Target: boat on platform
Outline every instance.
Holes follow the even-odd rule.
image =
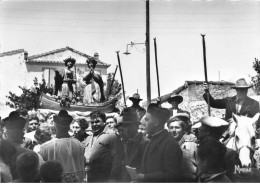
[[[40,101],[40,107],[43,109],[57,110],[58,111],[62,109],[64,109],[68,111],[76,111],[85,112],[90,111],[90,112],[98,110],[105,113],[110,113],[114,111],[115,109],[116,102],[119,100],[119,96],[117,96],[105,102],[99,103],[93,103],[86,105],[85,104],[79,105],[80,104],[75,105],[71,104],[69,107],[65,107],[61,106],[60,102],[56,101],[54,98],[43,93],[41,96]]]

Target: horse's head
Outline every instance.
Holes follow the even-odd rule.
[[[249,118],[244,116],[239,116],[235,114],[233,114],[233,118],[235,123],[236,123],[235,134],[235,150],[238,152],[240,161],[243,168],[244,167],[248,167],[252,166],[251,157],[252,152],[254,152],[255,146],[255,138],[256,136],[255,123],[258,119],[259,117],[259,113],[257,113],[253,118]]]

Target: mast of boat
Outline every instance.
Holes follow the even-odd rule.
[[[120,62],[119,51],[116,51],[118,60],[119,67],[121,79],[123,92],[124,103],[126,107],[126,103],[125,94],[124,85],[122,71]]]

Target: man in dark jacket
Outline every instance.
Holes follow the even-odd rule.
[[[252,118],[257,112],[258,114],[260,110],[259,107],[259,103],[255,100],[248,97],[247,94],[249,88],[253,86],[248,85],[244,78],[243,78],[236,80],[236,85],[232,87],[236,90],[237,94],[236,96],[223,98],[224,99],[215,99],[210,95],[209,90],[208,84],[204,84],[204,89],[206,93],[205,92],[203,95],[204,98],[207,103],[207,94],[206,96],[207,91],[209,94],[209,98],[210,106],[214,108],[225,109],[226,109],[225,119],[227,120],[231,118],[232,118],[232,113],[239,115],[246,116]]]
[[[148,144],[146,148],[143,156],[141,173],[136,176],[135,180],[139,182],[176,182],[180,181],[182,177],[181,173],[182,157],[182,152],[178,144],[171,135],[165,128],[164,130],[164,125],[170,117],[170,113],[168,109],[159,107],[157,104],[149,104],[147,112],[144,117],[144,123],[148,134],[151,140]]]
[[[116,182],[120,181],[121,177],[121,167],[123,156],[120,152],[122,151],[122,143],[113,130],[109,129],[108,126],[105,126],[105,121],[106,117],[105,113],[99,111],[95,111],[90,114],[91,122],[91,126],[93,134],[88,136],[83,143],[85,146],[86,169],[87,171],[87,182]]]
[[[205,93],[203,95],[204,98],[207,103],[207,92],[209,96],[210,107],[221,109],[226,109],[225,118],[225,120],[228,120],[232,118],[232,113],[233,113],[240,116],[246,116],[251,118],[255,116],[256,113],[259,113],[260,109],[259,104],[256,100],[252,99],[247,96],[248,89],[253,86],[248,85],[244,78],[243,78],[236,80],[236,85],[232,87],[236,90],[237,94],[236,96],[223,98],[224,99],[215,99],[210,95],[209,90],[208,84],[205,83],[204,86]],[[234,133],[235,127],[234,125],[230,125],[229,130],[229,135],[233,135]],[[257,128],[259,128],[260,126],[260,121],[258,120],[256,124]]]
[[[139,105],[139,102],[143,99],[140,99],[140,95],[138,93],[134,93],[132,97],[129,98],[129,100],[131,100],[133,104],[132,105],[131,107],[128,107],[127,110],[130,108],[134,113],[135,111],[138,117],[139,122],[145,114],[146,112],[146,110],[144,108]]]
[[[192,128],[194,129],[198,129],[198,139],[199,145],[204,142],[211,139],[215,139],[215,140],[219,141],[222,136],[223,132],[225,131],[228,126],[229,123],[222,119],[216,117],[206,116],[200,119],[198,123],[194,124]],[[226,150],[224,160],[223,168],[225,169],[226,173],[230,180],[235,181],[236,181],[234,177],[235,166],[238,162],[238,157],[236,152],[232,149],[230,149],[226,147]],[[198,170],[198,174],[200,175],[200,170]]]
[[[149,141],[150,140],[145,137],[144,137],[143,133],[138,132],[138,127],[140,123],[138,120],[138,117],[136,113],[130,111],[124,112],[122,118],[122,122],[118,123],[118,125],[121,125],[122,132],[123,138],[127,140],[124,144],[124,157],[123,166],[122,181],[125,182],[130,182],[131,178],[125,166],[127,165],[128,166],[136,168],[137,171],[140,171],[141,167],[142,157],[144,153],[146,147]]]

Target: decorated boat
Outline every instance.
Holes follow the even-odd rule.
[[[80,103],[75,105],[71,104],[68,106],[61,106],[63,105],[59,103],[61,102],[56,101],[55,98],[54,98],[43,93],[41,96],[40,101],[40,107],[43,109],[57,110],[58,111],[62,109],[64,109],[68,111],[79,111],[81,112],[92,111],[90,112],[98,110],[105,113],[110,113],[114,111],[116,103],[119,99],[119,96],[116,96],[105,102],[100,103],[96,103],[84,104]]]

